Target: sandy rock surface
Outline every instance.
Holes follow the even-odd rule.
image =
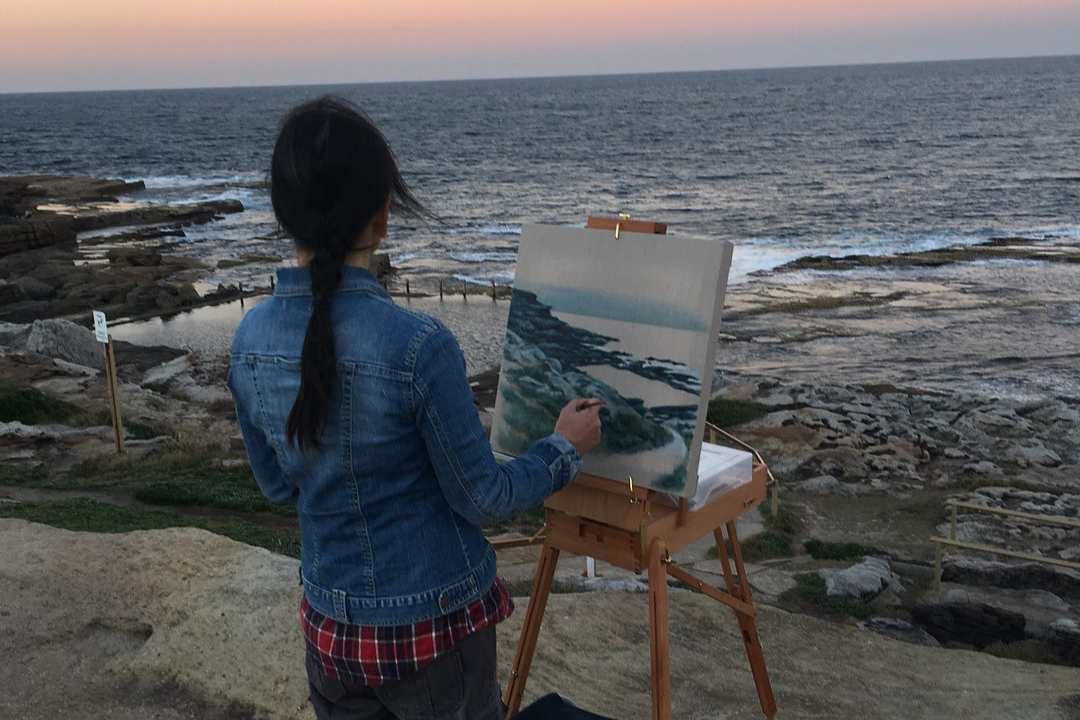
[[[296,611],[299,598],[295,561],[199,530],[180,529],[112,535],[75,533],[15,520],[1,520],[0,529],[0,648],[5,670],[0,676],[0,716],[14,720],[62,717],[95,718],[308,718]],[[1075,718],[1080,710],[1080,670],[1020,663],[967,652],[938,650],[896,642],[859,630],[763,608],[759,625],[780,709],[777,718],[1060,718]],[[648,718],[648,663],[645,596],[618,593],[593,593],[552,596],[528,688],[529,698],[557,689],[590,709],[625,719]],[[671,638],[675,718],[761,718],[732,616],[703,596],[678,591],[672,595]],[[500,628],[504,681],[527,602],[521,598],[516,614]]]

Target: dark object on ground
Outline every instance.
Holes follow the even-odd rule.
[[[613,719],[583,710],[575,706],[559,695],[553,693],[543,697],[514,716],[515,720],[613,720]]]

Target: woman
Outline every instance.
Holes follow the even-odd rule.
[[[495,554],[480,529],[486,524],[533,507],[574,478],[586,453],[600,441],[599,403],[579,398],[564,407],[553,432],[512,463],[497,466],[476,412],[461,352],[450,332],[437,320],[397,306],[368,270],[372,255],[387,234],[390,213],[418,216],[424,212],[402,179],[385,138],[358,110],[339,100],[326,98],[295,108],[283,121],[272,159],[271,196],[277,221],[297,245],[298,267],[279,269],[275,295],[247,313],[233,343],[229,382],[254,474],[264,494],[275,503],[296,503],[302,534],[300,580],[305,591],[300,613],[306,643],[311,699],[319,718],[501,718],[503,712],[495,672],[495,625],[513,611],[509,596],[495,575]]]

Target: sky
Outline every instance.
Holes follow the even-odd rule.
[[[309,84],[706,70],[1080,54],[1080,0],[749,0],[330,0],[0,0],[0,92]]]

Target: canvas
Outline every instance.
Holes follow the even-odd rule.
[[[562,407],[573,397],[603,398],[601,445],[585,458],[584,472],[626,483],[631,476],[636,484],[688,497],[694,495],[721,313],[733,246],[725,241],[623,232],[617,240],[609,230],[530,225],[522,231],[492,432],[493,449],[511,456],[523,454],[534,441],[550,433]]]

